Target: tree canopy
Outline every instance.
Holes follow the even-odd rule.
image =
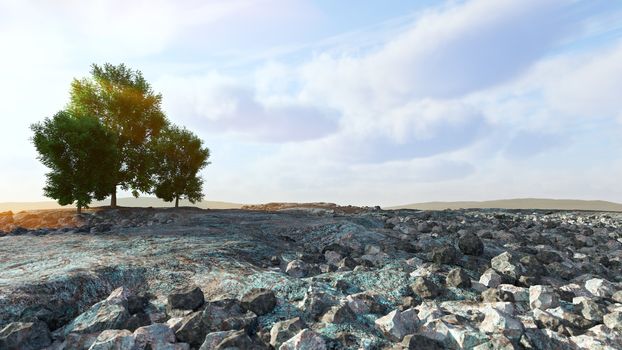
[[[192,204],[203,199],[202,189],[203,181],[198,175],[199,171],[208,165],[209,149],[204,147],[202,140],[188,130],[174,126],[165,128],[155,143],[154,152],[158,160],[156,168],[156,178],[154,192],[157,197],[169,202],[175,200],[175,207],[178,207],[180,198],[187,198]]]
[[[34,135],[32,140],[39,154],[38,159],[49,168],[50,172],[46,174],[47,181],[44,190],[45,195],[58,201],[60,205],[76,204],[79,213],[83,207],[87,207],[93,199],[101,200],[107,196],[115,182],[114,178],[104,175],[119,162],[119,155],[116,148],[116,136],[107,129],[97,118],[86,116],[77,117],[66,111],[61,111],[52,117],[31,126]]]
[[[116,146],[119,154],[118,162],[106,170],[106,174],[113,179],[113,183],[108,192],[111,196],[111,206],[116,206],[116,191],[117,185],[126,190],[131,190],[136,197],[139,192],[149,192],[153,185],[154,160],[152,156],[152,145],[162,129],[167,123],[165,115],[161,109],[162,95],[155,93],[140,71],[132,70],[123,64],[115,65],[107,63],[102,66],[93,64],[90,78],[76,79],[71,83],[69,110],[76,115],[95,116],[116,136]]]

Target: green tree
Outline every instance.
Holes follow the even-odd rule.
[[[167,122],[166,118],[161,109],[162,95],[155,93],[140,71],[135,71],[122,64],[116,66],[107,63],[102,66],[92,64],[91,77],[82,79],[76,79],[72,82],[68,109],[77,115],[87,115],[96,117],[117,136],[116,146],[120,156],[117,163],[106,170],[105,174],[115,180],[107,193],[111,195],[111,207],[116,207],[116,197],[117,185],[126,190],[132,190],[133,195],[138,197],[139,192],[149,192],[153,185],[153,177],[154,161],[151,150],[153,142]]]
[[[179,207],[179,199],[185,197],[192,203],[202,200],[203,196],[202,190],[203,180],[198,176],[198,172],[209,164],[209,149],[204,147],[202,140],[188,130],[174,126],[168,126],[162,133],[155,144],[154,150],[158,163],[156,169],[154,192],[157,197],[169,202],[175,200],[175,207]]]
[[[78,213],[94,199],[100,200],[106,198],[115,180],[105,174],[118,162],[118,154],[115,147],[116,137],[95,117],[83,117],[77,118],[67,111],[61,111],[51,118],[47,118],[42,122],[31,125],[31,129],[34,133],[32,140],[39,154],[38,159],[46,166],[52,170],[46,174],[47,179],[44,191],[46,196],[57,200],[60,205],[66,205],[76,203]]]

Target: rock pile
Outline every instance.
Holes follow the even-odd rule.
[[[62,231],[52,229],[42,234],[40,228],[0,237],[0,349],[153,349],[532,349],[622,349],[622,215],[608,213],[478,210],[432,212],[407,210],[391,211],[368,209],[352,213],[288,208],[275,212],[175,210],[110,211],[85,215],[82,226]]]

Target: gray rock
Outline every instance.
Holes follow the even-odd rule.
[[[491,259],[491,265],[493,269],[501,275],[505,276],[512,281],[518,280],[519,276],[523,275],[523,268],[514,256],[510,253],[506,251],[506,252],[496,256]]]
[[[622,312],[618,311],[610,313],[609,313],[603,316],[603,322],[609,329],[622,332]]]
[[[299,332],[307,327],[304,321],[303,321],[298,317],[295,318],[278,322],[273,325],[270,332],[270,343],[273,347],[278,348],[283,343],[289,339],[295,336]]]
[[[557,307],[559,304],[559,300],[552,287],[539,285],[529,287],[529,305],[531,309],[545,309]]]
[[[270,313],[276,305],[277,301],[276,297],[273,291],[266,289],[254,289],[244,295],[241,300],[241,306],[245,309],[251,311],[257,315],[260,316]]]
[[[333,323],[338,324],[352,322],[356,319],[356,316],[347,304],[337,305],[332,307],[322,316],[321,321],[327,323]]]
[[[257,350],[268,349],[266,345],[261,342],[260,340],[255,337],[251,338],[244,329],[239,331],[235,331],[229,334],[216,346],[215,350],[234,349],[242,349]]]
[[[326,350],[326,343],[322,337],[318,334],[309,329],[304,329],[296,335],[282,344],[279,348],[279,350]]]
[[[433,281],[428,278],[422,277],[418,277],[415,281],[411,286],[412,291],[416,294],[423,298],[433,298],[440,295],[441,291],[438,287]]]
[[[375,320],[376,327],[387,337],[395,341],[401,341],[408,334],[414,333],[419,320],[413,309],[402,312],[395,310],[384,316]]]
[[[482,240],[476,235],[472,233],[466,233],[461,235],[458,241],[458,246],[461,252],[466,255],[478,256],[483,254],[484,250],[484,246]]]
[[[421,334],[409,334],[404,337],[402,343],[401,343],[404,348],[410,350],[442,350],[446,348],[442,343]]]
[[[480,276],[479,283],[480,283],[487,287],[491,288],[495,288],[496,287],[502,283],[502,277],[493,269],[488,269]]]
[[[206,335],[208,331],[204,325],[202,320],[203,318],[203,311],[197,311],[183,318],[178,328],[175,332],[175,336],[178,341],[186,343],[196,347],[200,346],[203,342]]]
[[[34,350],[43,348],[51,344],[51,336],[48,328],[46,324],[40,321],[36,321],[34,322],[14,322],[9,324],[0,330],[0,349],[15,350]]]
[[[173,309],[190,310],[195,310],[199,308],[204,302],[204,295],[199,287],[194,286],[178,290],[168,296],[168,306]]]
[[[122,329],[126,324],[130,317],[129,313],[121,301],[113,300],[104,300],[94,305],[85,312],[76,318],[64,328],[64,334],[75,333],[92,333],[109,329]]]
[[[257,315],[250,311],[245,312],[238,301],[234,299],[220,299],[222,300],[213,301],[206,303],[202,315],[202,324],[208,332],[232,330],[250,329],[255,326],[257,319]]]
[[[306,277],[308,275],[309,271],[308,265],[303,261],[301,260],[296,259],[289,262],[286,268],[285,272],[289,275],[293,277],[300,278]]]
[[[461,252],[451,245],[435,248],[432,252],[432,261],[437,264],[455,264],[460,258]]]
[[[471,288],[471,280],[465,271],[461,268],[456,268],[451,270],[450,270],[446,278],[446,282],[448,286],[452,287],[463,288]]]
[[[506,291],[495,288],[490,288],[481,293],[482,301],[489,303],[500,302],[515,302],[514,296],[510,293]]]
[[[94,343],[90,346],[89,350],[129,350],[134,349],[135,345],[135,339],[130,331],[126,330],[103,330],[97,337]]]

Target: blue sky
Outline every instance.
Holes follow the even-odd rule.
[[[622,5],[618,1],[526,0],[411,1],[210,0],[202,1],[22,1],[0,0],[0,116],[2,123],[0,130],[0,201],[41,201],[46,169],[37,161],[28,125],[52,115],[67,103],[71,79],[88,75],[90,63],[124,63],[143,72],[156,90],[164,95],[164,110],[171,121],[187,126],[203,138],[212,151],[212,164],[204,171],[207,199],[249,203],[273,201],[328,201],[346,204],[388,205],[437,200],[479,200],[520,197],[578,198],[622,201],[622,191],[617,181],[622,171]]]

